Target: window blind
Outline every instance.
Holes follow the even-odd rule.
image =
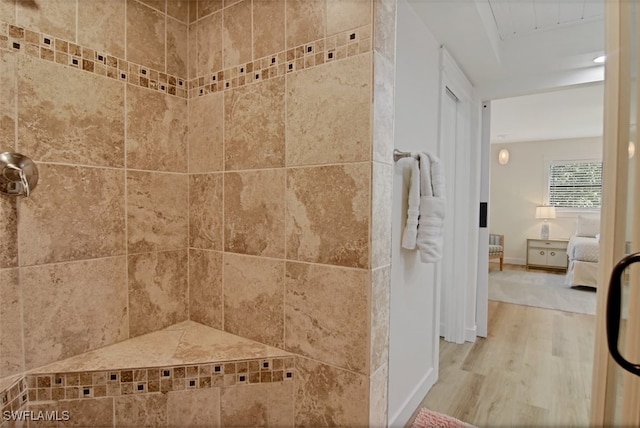
[[[602,162],[596,161],[554,161],[550,163],[549,176],[549,205],[558,207],[577,208],[601,208],[602,186]]]

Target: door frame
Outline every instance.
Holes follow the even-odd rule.
[[[453,196],[454,211],[446,213],[446,222],[453,222],[454,227],[453,248],[454,260],[443,260],[442,269],[438,269],[437,283],[441,283],[441,323],[440,334],[445,340],[457,343],[474,342],[477,336],[476,317],[476,299],[478,248],[477,208],[479,204],[479,190],[471,187],[479,182],[479,146],[476,142],[473,123],[473,109],[474,101],[472,85],[444,46],[441,46],[441,74],[439,152],[442,157],[448,151],[443,136],[444,118],[442,114],[448,90],[458,99],[456,123],[456,138],[454,150],[455,177],[453,183],[447,183],[447,197]],[[447,271],[447,264],[452,275],[451,282],[448,286],[442,282],[442,272]]]
[[[605,65],[604,125],[603,140],[603,185],[601,215],[601,232],[598,295],[596,317],[596,328],[590,416],[590,423],[595,426],[611,426],[616,423],[615,416],[618,366],[609,354],[606,333],[606,305],[611,271],[625,253],[625,245],[620,244],[626,242],[625,227],[627,220],[628,165],[628,151],[631,96],[639,96],[629,90],[631,81],[630,64],[633,56],[630,47],[632,16],[631,3],[623,0],[612,0],[605,2],[605,50],[607,57]],[[625,414],[623,409],[623,423],[638,424],[639,414]],[[638,395],[630,398],[636,402],[630,403],[628,394],[624,395],[625,404],[637,407]],[[637,346],[638,339],[631,333],[627,338],[637,343],[626,342],[632,349]]]

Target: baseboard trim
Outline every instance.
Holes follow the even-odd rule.
[[[511,258],[505,257],[504,259],[504,263],[518,265],[526,265],[526,259],[518,258]]]
[[[465,331],[465,341],[468,342],[474,342],[476,341],[477,333],[477,326],[474,325],[473,328],[466,328]]]
[[[437,370],[430,368],[429,370],[407,398],[399,410],[388,419],[388,427],[404,427],[429,391],[438,379]]]

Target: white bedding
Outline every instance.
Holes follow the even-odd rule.
[[[599,243],[597,238],[572,236],[570,239],[567,250],[567,254],[569,258],[569,262],[575,260],[589,262],[598,262],[599,252]]]
[[[598,282],[598,268],[599,246],[598,238],[590,237],[584,237],[572,236],[567,247],[567,253],[569,260],[569,265],[565,282],[568,286],[587,286],[597,288]]]

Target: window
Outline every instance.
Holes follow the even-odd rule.
[[[602,185],[602,162],[590,160],[572,160],[568,161],[551,161],[549,169],[549,205],[561,208],[598,209],[601,207]]]

